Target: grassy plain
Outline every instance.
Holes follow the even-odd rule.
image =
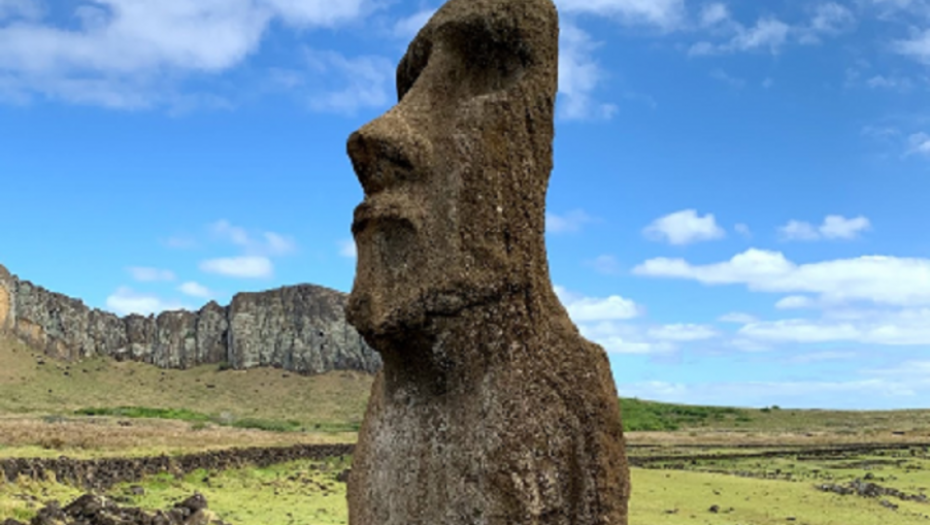
[[[930,503],[887,496],[863,497],[818,490],[825,483],[843,485],[858,478],[917,497],[930,489],[930,460],[925,446],[902,450],[874,448],[838,454],[809,454],[804,451],[844,444],[877,443],[890,447],[906,443],[930,445],[930,411],[853,412],[765,407],[750,408],[696,407],[623,399],[621,404],[631,458],[667,457],[632,471],[631,525],[667,524],[760,525],[789,524],[826,525],[906,525],[930,523]],[[367,399],[371,378],[361,374],[339,373],[305,378],[279,370],[230,371],[214,365],[182,371],[164,371],[147,365],[98,359],[68,365],[45,358],[12,341],[0,341],[0,457],[91,457],[175,454],[237,446],[281,446],[299,443],[352,442]],[[288,524],[346,524],[345,485],[335,478],[347,465],[335,459],[325,462],[300,461],[268,467],[194,473],[180,477],[164,475],[142,480],[143,495],[135,494],[127,484],[112,488],[108,494],[126,503],[151,509],[164,508],[198,490],[205,495],[216,514],[233,525]],[[81,493],[78,489],[50,481],[9,483],[0,479],[0,518],[29,519],[45,500],[67,501]],[[772,457],[758,457],[774,450],[782,451]],[[727,457],[696,459],[710,455]]]

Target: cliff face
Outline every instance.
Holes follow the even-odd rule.
[[[48,291],[16,277],[0,265],[0,332],[14,335],[30,346],[52,357],[73,360],[102,355],[124,360],[147,362],[163,368],[185,368],[202,364],[229,363],[233,368],[242,369],[260,366],[271,366],[308,374],[324,373],[333,370],[353,370],[373,373],[381,366],[380,358],[344,319],[346,295],[333,290],[311,285],[289,286],[265,292],[236,294],[228,308],[211,301],[197,312],[171,311],[145,317],[136,314],[122,317],[85,306],[81,301]]]

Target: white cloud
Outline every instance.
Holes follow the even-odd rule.
[[[801,35],[800,39],[802,43],[818,43],[820,35],[835,35],[849,31],[855,27],[856,19],[851,10],[842,5],[835,2],[827,2],[816,6],[812,19],[808,27],[801,30]]]
[[[710,74],[711,77],[724,83],[735,89],[740,89],[746,86],[746,82],[744,79],[733,76],[721,69],[718,68],[713,70]]]
[[[874,139],[886,141],[897,137],[901,135],[901,133],[898,129],[891,127],[869,126],[864,126],[860,133],[864,136],[869,137]]]
[[[264,232],[263,236],[269,254],[276,255],[285,255],[293,252],[296,248],[296,244],[293,239],[273,232]]]
[[[613,275],[621,273],[621,269],[622,267],[618,260],[614,257],[609,255],[602,255],[587,263],[587,264],[595,269],[599,273],[606,275]]]
[[[279,17],[288,24],[299,26],[332,26],[348,20],[356,19],[364,12],[365,0],[342,0],[335,2],[331,0],[262,0],[254,2],[260,6],[267,3]]]
[[[877,89],[886,89],[902,91],[907,91],[913,88],[914,84],[910,78],[905,77],[893,76],[876,75],[866,80],[865,84],[870,88]]]
[[[362,0],[329,1],[325,0],[163,0],[156,2],[140,2],[136,0],[96,0],[92,3],[79,5],[71,14],[77,24],[72,28],[60,27],[41,19],[35,2],[3,0],[4,14],[14,13],[29,18],[23,22],[0,27],[0,90],[19,100],[27,100],[37,94],[67,102],[133,109],[165,105],[217,104],[217,97],[179,95],[175,85],[191,74],[214,74],[233,68],[258,49],[265,33],[273,20],[300,27],[328,26],[361,17],[366,3]]]
[[[612,17],[626,24],[643,24],[655,26],[667,30],[675,29],[683,23],[686,13],[685,0],[555,0],[561,13],[581,13]]]
[[[912,38],[905,40],[900,40],[893,43],[894,50],[900,54],[904,55],[924,63],[930,64],[930,29],[926,29],[921,33],[915,34]]]
[[[805,296],[799,296],[788,296],[778,301],[775,306],[776,308],[781,310],[800,309],[807,309],[816,307],[817,303],[809,297]]]
[[[591,323],[578,323],[579,329],[583,336],[600,345],[609,353],[620,354],[667,354],[675,352],[677,348],[674,341],[653,339],[641,326],[613,321],[603,321]]]
[[[166,239],[162,242],[166,247],[174,249],[189,249],[197,247],[197,241],[193,237],[187,236],[173,236]]]
[[[703,41],[696,43],[689,48],[688,55],[697,56],[738,52],[754,51],[760,49],[768,49],[770,53],[775,54],[786,43],[792,27],[772,16],[758,19],[754,26],[749,28],[737,23],[731,24],[735,34],[725,43],[719,44]]]
[[[571,318],[578,323],[614,320],[628,320],[641,316],[642,310],[634,301],[615,295],[604,298],[591,298],[585,297],[568,302],[565,306]]]
[[[730,15],[728,7],[724,4],[716,1],[715,3],[705,4],[702,8],[700,16],[700,25],[707,27],[713,26],[730,19]]]
[[[167,302],[155,296],[139,294],[128,287],[119,287],[115,293],[107,297],[106,301],[106,305],[108,309],[119,315],[125,315],[134,314],[147,315],[168,310],[186,309],[187,308],[179,303],[171,302]]]
[[[762,18],[757,21],[756,25],[747,30],[739,31],[737,35],[730,44],[734,50],[745,51],[761,48],[768,48],[774,54],[786,41],[790,28],[788,25],[775,18]]]
[[[749,314],[737,312],[733,312],[724,315],[719,318],[718,317],[718,321],[726,323],[741,324],[745,324],[757,322],[757,318]]]
[[[334,51],[319,51],[307,50],[305,56],[309,68],[316,72],[320,86],[310,89],[307,104],[313,109],[318,111],[354,115],[359,109],[388,107],[393,101],[392,92],[394,77],[394,64],[386,58],[378,56],[369,56],[349,57]]]
[[[792,220],[785,225],[779,228],[779,235],[784,240],[796,240],[807,241],[816,240],[821,237],[814,226],[807,222]]]
[[[214,296],[213,292],[206,287],[196,282],[191,281],[183,283],[183,284],[177,289],[186,295],[193,297],[205,299],[209,299]]]
[[[607,297],[587,297],[571,292],[560,286],[554,286],[555,292],[584,337],[602,346],[608,353],[623,354],[667,354],[676,352],[679,343],[697,342],[715,338],[720,335],[714,327],[698,324],[680,324],[652,325],[633,320],[645,316],[645,308],[631,300],[615,295]]]
[[[176,277],[174,273],[168,270],[148,267],[130,267],[128,270],[133,279],[140,282],[166,282],[175,280]]]
[[[546,212],[546,230],[550,233],[574,233],[579,232],[584,225],[596,221],[583,210],[575,210],[562,215]]]
[[[779,228],[779,233],[782,240],[791,241],[813,241],[823,239],[840,239],[849,240],[857,238],[861,233],[871,229],[871,222],[866,217],[860,216],[850,219],[837,215],[828,215],[818,228],[807,222],[792,220],[785,225]]]
[[[201,262],[199,266],[201,270],[207,273],[223,275],[228,277],[245,278],[265,278],[273,276],[273,264],[267,257],[255,256],[243,256],[241,257],[221,258],[208,260]]]
[[[599,44],[594,42],[588,34],[570,22],[563,22],[560,29],[560,38],[558,88],[560,99],[558,114],[562,119],[577,120],[594,118],[607,119],[612,117],[617,109],[615,105],[598,102],[594,96],[594,92],[603,81],[605,76],[604,71],[592,56]]]
[[[717,337],[719,334],[715,329],[709,326],[693,324],[671,324],[652,328],[648,330],[648,334],[651,338],[662,341],[685,342],[689,342],[709,339]]]
[[[398,38],[406,40],[412,40],[423,26],[429,21],[436,11],[435,9],[427,9],[418,12],[408,17],[399,20],[393,27],[393,35]]]
[[[685,245],[705,241],[720,239],[725,237],[727,233],[717,224],[713,213],[700,217],[694,209],[688,209],[670,214],[656,220],[643,230],[643,234],[649,239],[657,241],[665,241],[673,245]]]
[[[210,225],[210,229],[214,234],[240,246],[248,246],[251,242],[251,241],[247,232],[244,228],[235,226],[225,220],[221,220]]]
[[[751,238],[752,234],[751,230],[748,225],[740,223],[734,226],[734,231],[742,236],[746,238]]]
[[[856,352],[828,351],[817,352],[799,355],[790,359],[791,362],[797,364],[807,364],[811,363],[829,361],[850,360],[859,356]]]
[[[675,347],[668,343],[657,343],[639,340],[633,340],[619,336],[606,336],[600,337],[587,333],[583,326],[582,329],[582,334],[603,347],[606,352],[613,354],[643,355],[654,354],[667,354],[675,351]]]
[[[357,247],[355,241],[352,239],[346,239],[338,242],[339,248],[339,255],[346,258],[351,258],[353,259],[357,257]]]
[[[674,352],[676,348],[672,341],[652,338],[640,327],[627,322],[644,314],[645,309],[631,300],[615,295],[604,298],[585,297],[571,292],[560,286],[554,286],[555,292],[584,337],[604,347],[607,352],[623,354],[650,354]]]
[[[760,18],[755,25],[747,30],[739,31],[731,43],[731,46],[738,51],[747,51],[767,47],[774,54],[785,42],[788,36],[788,32],[790,28],[787,24],[776,18]]]
[[[36,20],[42,18],[45,12],[44,6],[37,0],[0,0],[0,21],[18,18],[28,20]]]
[[[909,155],[914,154],[930,156],[930,135],[922,132],[913,134],[908,137],[908,147],[907,154]]]
[[[830,215],[825,218],[824,223],[820,226],[819,231],[821,235],[828,239],[855,239],[860,233],[871,229],[871,224],[868,218],[861,216],[850,219],[836,215]]]
[[[752,291],[779,293],[817,293],[821,302],[839,304],[849,301],[867,301],[879,304],[904,306],[930,304],[930,260],[884,256],[867,256],[798,265],[786,259],[782,253],[756,249],[750,249],[724,262],[706,265],[693,265],[682,259],[657,258],[649,260],[634,268],[634,275],[695,280],[707,285],[744,284]]]
[[[256,235],[251,234],[245,228],[235,225],[224,219],[211,224],[208,228],[214,237],[221,239],[243,248],[249,255],[278,256],[290,254],[296,250],[296,243],[291,237],[277,233],[268,231],[262,232]]]
[[[823,318],[815,320],[805,319],[787,319],[772,321],[762,321],[745,325],[739,330],[738,334],[747,338],[775,343],[812,343],[843,342],[895,346],[930,345],[930,309],[922,308],[880,312],[872,312],[857,319],[848,320]]]

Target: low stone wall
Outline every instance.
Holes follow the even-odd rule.
[[[105,490],[119,483],[140,481],[143,477],[163,473],[182,475],[201,469],[215,471],[250,466],[264,467],[295,460],[319,460],[353,454],[354,444],[336,444],[332,445],[297,445],[289,447],[257,448],[234,448],[177,456],[164,456],[129,458],[107,458],[84,460],[66,458],[17,458],[0,460],[0,480],[14,483],[20,479],[47,480],[51,479],[85,489]]]

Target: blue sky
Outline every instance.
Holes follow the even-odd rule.
[[[550,188],[547,242],[554,284],[582,332],[608,349],[620,393],[653,399],[748,406],[899,408],[930,406],[930,238],[925,205],[930,183],[930,0],[853,0],[824,2],[651,0],[558,0],[562,27],[555,167]],[[199,307],[210,298],[225,303],[235,293],[309,281],[348,292],[354,274],[350,213],[363,196],[344,151],[347,135],[394,103],[393,70],[408,42],[440,2],[383,0],[162,0],[156,3],[127,0],[0,0],[0,262],[22,277],[116,313]]]

